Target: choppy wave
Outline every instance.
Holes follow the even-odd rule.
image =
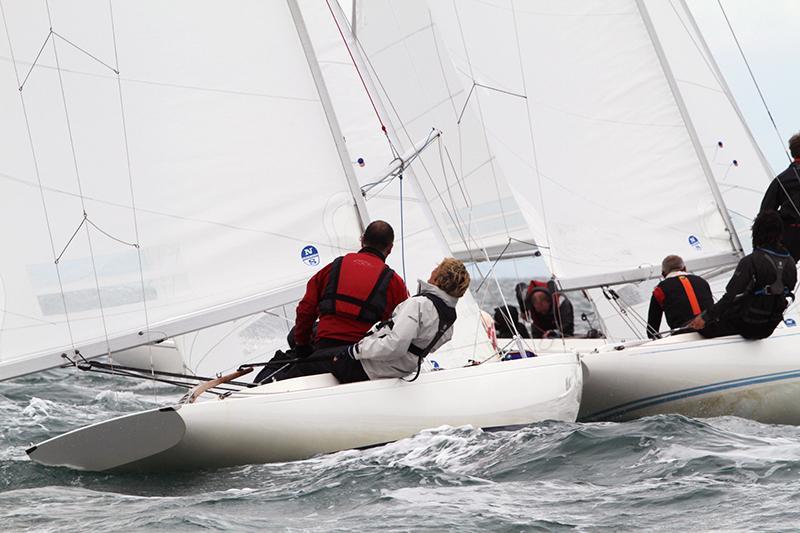
[[[83,473],[31,464],[24,451],[30,444],[86,424],[176,399],[173,389],[73,373],[53,372],[0,385],[0,415],[4,422],[0,436],[0,522],[5,530],[223,530],[298,530],[319,531],[416,530],[516,531],[573,529],[586,530],[791,530],[800,518],[800,428],[766,425],[735,418],[697,420],[675,415],[654,417],[627,423],[577,424],[546,422],[514,431],[486,432],[467,427],[430,430],[386,446],[360,451],[346,451],[291,463],[250,466],[182,474],[134,475]]]

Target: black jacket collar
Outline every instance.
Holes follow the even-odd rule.
[[[380,251],[372,247],[362,247],[364,248],[360,249],[358,253],[368,253],[376,256],[385,262],[386,258],[386,256]]]

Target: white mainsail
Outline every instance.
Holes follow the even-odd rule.
[[[531,227],[544,229],[535,236],[553,271],[567,288],[613,281],[620,271],[656,264],[666,250],[687,255],[687,259],[716,259],[715,264],[735,261],[735,251],[706,173],[705,155],[698,152],[689,121],[672,89],[638,4],[632,0],[597,3],[577,2],[517,2],[455,3],[431,2],[431,11],[467,86],[477,82],[489,86],[474,103],[483,113],[492,146],[512,186],[537,209],[524,212],[532,220]]]
[[[414,158],[416,147],[430,141],[419,157],[438,156],[437,136],[429,129],[419,143],[409,143],[396,135],[373,76],[351,36],[349,24],[335,1],[301,0],[299,4],[321,73],[341,130],[351,166],[366,196],[365,202],[372,217],[388,221],[396,231],[395,247],[386,262],[405,279],[412,294],[416,289],[416,279],[427,279],[434,266],[445,256],[451,255],[429,211],[417,193],[418,161],[405,170],[402,192],[399,177],[376,184],[397,164],[396,157]],[[275,350],[285,348],[285,337],[294,319],[294,303],[273,310],[266,316],[256,317],[194,333],[179,340],[186,368],[198,374],[205,375],[230,369],[245,361],[262,360]],[[482,359],[491,354],[492,349],[480,320],[478,305],[468,292],[459,302],[453,338],[432,357],[442,364],[462,364],[468,359]],[[257,342],[258,350],[248,344],[248,328],[258,331],[266,341]],[[387,132],[381,129],[384,120]]]
[[[234,2],[180,2],[92,3],[77,9],[70,2],[3,2],[0,47],[0,97],[2,113],[0,175],[4,253],[0,265],[4,294],[0,354],[0,379],[59,365],[64,353],[90,357],[216,324],[296,299],[315,268],[352,247],[360,227],[354,197],[289,9],[284,2]]]

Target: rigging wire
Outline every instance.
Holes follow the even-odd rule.
[[[796,178],[800,183],[800,173],[797,166],[793,164],[793,158],[784,143],[784,139],[780,132],[764,94],[756,78],[735,31],[724,7],[721,0],[716,0],[727,26],[736,45],[738,51],[744,63],[770,121],[773,129],[783,150],[790,162],[790,166],[793,170]],[[780,180],[776,180],[797,215],[800,216],[800,209],[795,203],[792,197],[788,192],[784,184]]]
[[[116,31],[115,27],[112,1],[109,0],[109,15],[111,25],[116,77],[120,108],[120,114],[124,146],[125,150],[126,164],[131,202],[131,206],[138,266],[143,312],[148,339],[150,341],[150,324],[148,308],[147,295],[144,278],[141,244],[134,190],[127,126],[122,87],[119,69],[119,62]],[[155,377],[154,363],[153,359],[152,342],[147,343],[151,375]],[[157,402],[157,390],[153,386],[153,393]]]
[[[784,145],[784,140],[778,128],[775,120],[761,88],[756,78],[733,27],[721,0],[716,1],[722,13],[728,28],[733,38],[740,55],[748,71],[750,77],[756,89],[763,106],[766,111],[773,128],[789,160],[793,161],[791,155]]]
[[[622,307],[621,303],[617,300],[618,296],[616,292],[604,285],[601,290],[606,299],[608,300],[609,304],[625,324],[638,339],[642,337],[636,328],[634,323],[630,317],[629,317],[626,309]]]
[[[451,197],[452,209],[447,204],[433,177],[424,160],[420,158],[419,160],[424,172],[443,207],[446,214],[450,219],[460,239],[463,243],[473,262],[478,263],[472,249],[467,240],[474,240],[472,233],[468,231],[469,237],[464,234],[464,230],[459,220],[458,213],[453,199]],[[362,43],[354,34],[353,36],[355,44],[361,51],[365,61],[366,66],[371,72],[380,89],[393,113],[399,118],[400,115],[376,71],[376,70],[369,57],[365,52]],[[400,128],[412,145],[414,141],[402,119],[399,122]],[[437,140],[439,144],[440,152],[440,163],[444,166],[441,154],[441,137],[439,136]],[[406,46],[406,52],[411,61],[410,54]],[[505,216],[503,212],[504,220],[506,227]],[[461,138],[459,128],[459,139]],[[419,73],[416,74],[419,80]],[[351,58],[354,60],[351,53]]]
[[[67,131],[73,162],[83,216],[87,218],[87,213],[80,174],[72,127],[63,80],[63,74],[61,69],[59,57],[55,39],[50,39],[52,46],[55,64],[59,82],[59,87],[65,116]],[[98,306],[102,323],[107,355],[111,356],[110,342],[107,321],[103,304],[100,283],[89,225],[84,224],[90,258],[98,301]],[[46,10],[51,33],[53,31],[53,26],[49,0],[45,0]]]
[[[456,2],[453,0],[453,8],[458,26],[466,61],[469,69],[470,77],[474,84],[471,91],[477,86],[482,87],[483,85],[476,83],[474,72],[467,45],[461,20]],[[507,236],[510,236],[510,230],[504,207],[495,165],[494,160],[490,159],[490,167],[504,227]],[[479,94],[475,92],[475,100],[482,131],[487,149],[490,145],[484,115],[480,100]],[[460,129],[461,116],[458,122],[458,126]],[[463,110],[461,114],[463,117]]]
[[[400,230],[401,256],[401,261],[403,273],[403,279],[407,286],[408,282],[406,271],[405,254],[405,242],[404,219],[404,205],[403,182],[403,173],[402,169],[398,177],[399,177],[399,192]],[[405,164],[402,159],[400,159],[401,169],[404,168]]]
[[[528,97],[528,93],[518,27],[517,15],[514,0],[509,0],[513,19],[514,33],[521,79],[523,95],[516,95],[523,97],[525,101],[528,128],[530,139],[530,146],[539,195],[539,200],[543,223],[545,238],[549,246],[551,241],[541,176],[539,169],[537,149],[530,104]],[[557,321],[562,334],[561,338],[562,348],[566,351],[566,341],[563,334],[563,322],[559,303],[554,292],[551,305],[556,306],[554,310],[557,317]],[[558,285],[559,293],[561,288],[556,276],[554,260],[552,254],[548,254],[550,271],[553,277],[553,281]]]
[[[329,0],[325,0],[326,4],[349,56],[352,64],[360,80],[365,93],[369,100],[390,149],[395,157],[399,157],[399,153],[393,144],[389,136],[387,128],[382,118],[375,101],[371,93],[368,88],[366,81],[360,69],[351,49],[347,39],[332,6]],[[351,31],[351,34],[355,40],[355,36]]]
[[[395,116],[398,117],[400,129],[408,140],[413,145],[413,139],[404,122],[400,119],[400,115],[393,101],[378,75],[376,70],[370,58],[359,39],[354,37],[356,45],[359,49],[367,67],[371,73],[386,101]],[[442,194],[424,160],[418,159],[425,175],[436,193],[436,197],[441,203],[445,213],[452,223],[462,243],[463,243],[473,262],[476,260],[456,219],[443,199]],[[441,143],[441,138],[439,137],[437,142]]]

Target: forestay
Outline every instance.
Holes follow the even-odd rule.
[[[3,1],[0,46],[0,186],[3,253],[0,268],[4,296],[0,345],[0,379],[61,363],[61,353],[78,349],[87,357],[204,327],[294,299],[316,267],[355,245],[360,230],[353,197],[288,7],[283,1],[83,3]]]

